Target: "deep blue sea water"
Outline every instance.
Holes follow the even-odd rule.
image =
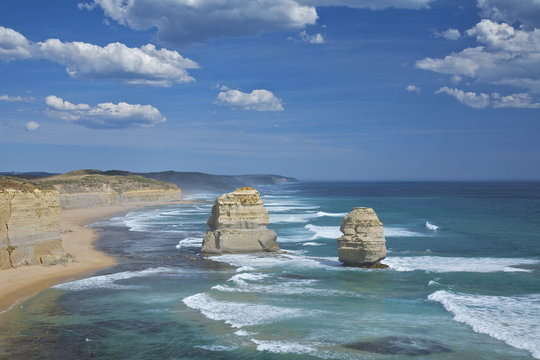
[[[25,302],[9,313],[0,327],[0,359],[427,359],[540,359],[540,183],[354,183],[307,182],[259,188],[281,247],[287,254],[224,255],[202,259],[199,252],[212,204],[173,205],[141,209],[94,225],[100,234],[98,248],[116,257],[119,264],[88,278],[58,285]],[[374,270],[342,267],[338,261],[336,241],[342,217],[355,206],[373,207],[384,225],[388,249],[387,270]],[[203,194],[201,198],[212,200],[217,194]]]

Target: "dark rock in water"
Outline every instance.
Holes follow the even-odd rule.
[[[436,353],[448,353],[453,351],[436,341],[417,338],[388,336],[390,337],[379,338],[372,341],[357,342],[344,345],[344,347],[355,350],[374,353],[390,355],[406,355],[411,356],[428,355]]]

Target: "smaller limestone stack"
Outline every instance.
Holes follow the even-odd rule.
[[[344,235],[337,240],[338,246],[338,255],[339,259],[345,266],[368,267],[387,267],[379,262],[385,258],[387,253],[382,225],[373,209],[364,207],[356,207],[348,214],[344,218],[340,228]]]
[[[218,197],[213,205],[212,214],[207,223],[210,228],[204,237],[201,251],[202,255],[232,253],[243,253],[269,251],[278,251],[280,246],[276,243],[277,235],[273,230],[267,229],[269,218],[258,191],[249,187],[244,187]]]

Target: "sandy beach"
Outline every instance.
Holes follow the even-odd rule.
[[[73,279],[85,277],[97,271],[114,265],[116,260],[101,252],[95,250],[93,243],[96,237],[95,230],[84,226],[102,219],[106,219],[140,207],[177,203],[179,202],[158,203],[138,202],[115,206],[62,210],[60,223],[64,250],[75,257],[74,261],[69,261],[66,265],[42,266],[26,266],[0,271],[0,282],[1,286],[0,299],[0,316],[21,302],[54,285]]]

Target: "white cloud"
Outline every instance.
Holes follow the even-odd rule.
[[[415,85],[414,85],[411,84],[406,87],[406,91],[410,92],[414,92],[419,93],[421,92],[421,88]]]
[[[306,42],[312,44],[321,44],[325,42],[325,40],[322,34],[318,33],[310,35],[305,31],[303,31],[299,33],[299,37],[301,41]]]
[[[11,29],[0,26],[0,60],[6,61],[10,61],[20,59],[30,58],[32,56],[31,51],[31,45],[29,41],[21,34]]]
[[[451,28],[449,29],[448,29],[439,33],[436,33],[436,36],[446,38],[444,39],[451,40],[458,40],[461,36],[460,30]]]
[[[540,108],[540,102],[536,102],[531,99],[530,95],[526,93],[513,94],[506,96],[502,96],[496,93],[495,92],[492,96],[493,100],[494,99],[493,103],[493,107],[498,108],[508,107],[515,108],[524,108],[535,109]]]
[[[21,34],[13,30],[0,27],[0,59],[7,61],[29,58],[36,59],[45,59],[66,66],[66,70],[71,78],[103,78],[120,80],[128,84],[162,86],[170,86],[176,83],[187,83],[195,80],[189,75],[188,70],[200,68],[197,63],[182,56],[178,52],[165,49],[158,49],[150,43],[139,48],[130,48],[120,43],[112,43],[103,47],[83,42],[63,42],[57,39],[49,39],[43,42],[32,43]],[[17,39],[18,48],[13,45],[13,39]]]
[[[415,9],[422,9],[429,8],[429,4],[435,0],[298,0],[299,3],[314,6],[345,6],[353,8],[365,8],[373,10],[380,10],[388,8]]]
[[[445,93],[454,97],[461,103],[474,108],[483,108],[487,107],[490,103],[490,96],[486,94],[482,93],[468,92],[454,88],[442,87],[435,94]]]
[[[158,29],[158,38],[163,42],[176,45],[187,43],[205,42],[217,37],[230,37],[256,35],[264,32],[300,29],[309,24],[315,24],[318,17],[315,7],[302,5],[293,0],[194,0],[177,0],[164,3],[151,0],[96,0],[82,6],[87,7],[100,6],[106,16],[121,24],[137,30],[149,29],[154,27]]]
[[[25,124],[26,131],[33,131],[37,130],[40,126],[40,124],[34,121],[30,121]]]
[[[540,0],[477,0],[477,4],[480,9],[480,15],[485,18],[488,18],[495,21],[501,21],[513,24],[519,21],[527,27],[531,28],[540,26]]]
[[[416,66],[421,69],[457,76],[466,76],[485,83],[504,85],[508,85],[540,93],[540,29],[535,29],[530,31],[518,30],[507,24],[495,22],[485,19],[466,32],[470,36],[474,36],[480,45],[475,47],[467,48],[459,52],[450,54],[442,58],[427,58],[417,61]]]
[[[53,95],[49,95],[45,100],[48,107],[47,114],[51,117],[79,124],[89,128],[117,128],[140,127],[151,127],[155,125],[166,121],[166,118],[155,107],[148,105],[130,104],[123,102],[117,104],[109,103],[101,103],[95,106],[91,106],[87,104],[75,104]]]
[[[254,90],[250,93],[245,93],[238,90],[229,90],[220,92],[217,97],[217,103],[221,105],[226,106],[243,109],[244,110],[269,111],[283,111],[282,100],[276,97],[271,91],[262,89]]]
[[[166,1],[144,0],[92,0],[91,2],[79,4],[79,8],[91,10],[99,6],[107,17],[121,24],[136,30],[144,30],[157,27],[157,36],[161,42],[178,46],[182,44],[206,42],[218,37],[231,37],[255,35],[266,32],[299,30],[306,26],[315,24],[318,18],[316,6],[344,6],[355,8],[378,10],[389,8],[418,9],[429,8],[430,3],[436,0],[256,0],[170,0]]]
[[[503,96],[497,93],[492,93],[491,95],[483,93],[469,92],[454,88],[450,88],[445,86],[436,91],[436,94],[445,93],[454,97],[461,103],[470,107],[480,109],[490,106],[494,108],[512,108],[535,109],[540,108],[540,102],[536,102],[526,93],[520,93]]]
[[[35,98],[31,97],[11,96],[6,94],[0,94],[0,101],[13,102],[30,102],[35,100],[33,99]]]

